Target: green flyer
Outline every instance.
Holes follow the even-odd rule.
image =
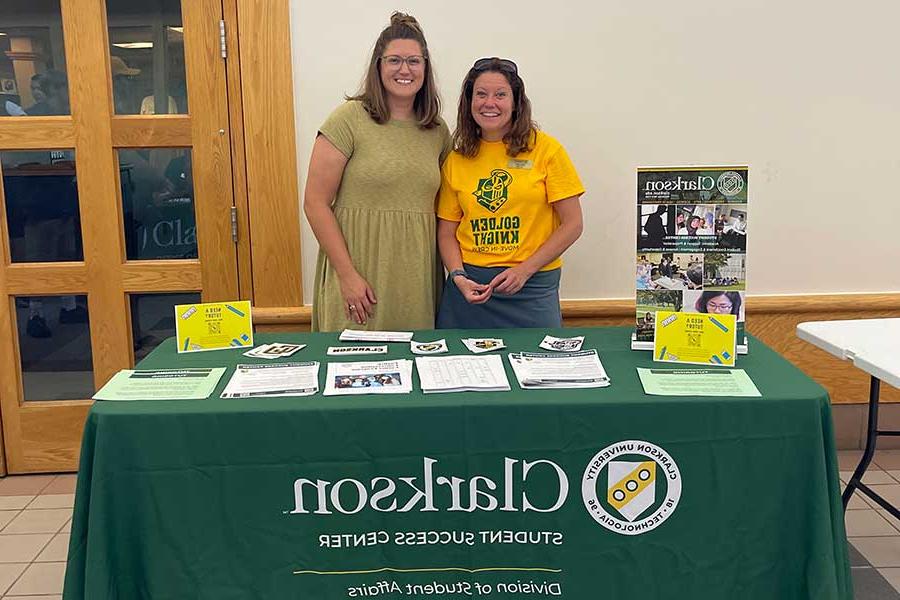
[[[637,368],[638,374],[646,394],[651,395],[676,396],[722,396],[745,397],[761,397],[760,393],[751,379],[743,369],[659,369]]]
[[[120,401],[139,400],[177,400],[206,399],[211,395],[226,369],[222,368],[167,369],[157,370],[122,370],[117,373],[92,397],[96,400]]]

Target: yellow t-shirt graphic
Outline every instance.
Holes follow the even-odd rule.
[[[473,192],[479,204],[486,208],[492,212],[496,212],[506,201],[509,197],[508,192],[509,185],[512,180],[511,175],[506,171],[502,169],[494,169],[488,178],[480,179],[478,183],[478,188]]]
[[[446,220],[458,222],[457,237],[465,263],[484,267],[515,266],[531,256],[549,237],[559,224],[551,203],[584,193],[584,188],[572,163],[561,144],[549,135],[538,131],[533,150],[511,157],[507,156],[504,142],[481,142],[477,156],[469,159],[453,151],[444,163],[436,216]],[[561,266],[561,259],[555,259],[541,270],[551,270]]]

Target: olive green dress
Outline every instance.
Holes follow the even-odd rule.
[[[317,261],[311,329],[315,331],[338,331],[343,329],[394,330],[432,329],[441,287],[441,265],[436,244],[435,200],[440,184],[440,165],[449,150],[449,131],[444,123],[425,131],[413,121],[392,121],[380,126],[366,112],[361,102],[350,100],[333,112],[319,130],[348,159],[333,207],[355,268],[368,281],[376,296],[375,316],[363,327],[347,319],[338,277],[324,252],[320,248]]]

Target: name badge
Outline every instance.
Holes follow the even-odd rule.
[[[513,159],[509,159],[508,164],[508,168],[519,169],[529,169],[533,168],[533,160]]]

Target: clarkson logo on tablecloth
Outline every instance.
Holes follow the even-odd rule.
[[[669,454],[660,447],[645,441],[628,440],[611,444],[596,454],[587,466],[582,479],[582,495],[585,506],[593,518],[604,527],[614,532],[625,535],[638,535],[656,528],[673,514],[681,497],[682,481],[678,466]]]
[[[451,473],[443,474],[438,460],[424,456],[421,473],[397,477],[378,476],[366,481],[344,478],[334,482],[321,479],[299,478],[294,481],[294,507],[290,514],[356,514],[368,509],[380,512],[423,512],[454,511],[555,512],[565,503],[569,490],[569,481],[563,469],[553,461],[542,459],[532,461],[504,458],[501,477],[489,477],[482,475],[463,478]],[[551,501],[544,506],[532,502],[529,495],[529,480],[543,475],[544,484],[551,480],[555,487]]]
[[[554,513],[566,504],[570,487],[568,475],[560,465],[550,459],[523,460],[505,456],[496,473],[479,474],[466,478],[445,470],[436,458],[422,457],[421,471],[400,476],[378,476],[366,481],[350,478],[328,479],[302,477],[295,480],[293,487],[293,508],[284,514],[303,515],[357,514],[365,511],[388,512],[464,512],[485,511]],[[655,529],[673,514],[680,499],[682,482],[679,469],[673,458],[657,445],[641,440],[626,440],[609,445],[591,458],[582,476],[582,495],[585,507],[592,518],[609,530],[623,535],[636,535]]]

